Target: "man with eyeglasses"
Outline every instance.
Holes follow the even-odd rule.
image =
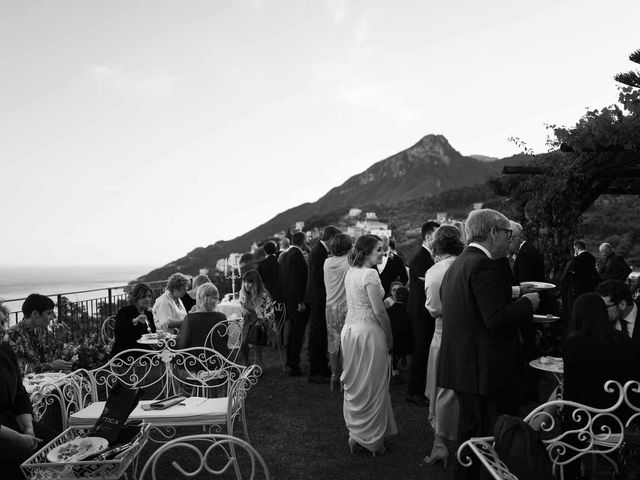
[[[451,265],[444,276],[440,290],[442,305],[443,329],[437,376],[437,386],[455,391],[460,410],[457,442],[463,442],[472,437],[487,436],[492,434],[501,395],[511,391],[509,387],[513,378],[519,374],[517,328],[532,321],[532,315],[539,305],[539,295],[535,293],[525,293],[517,286],[509,285],[497,260],[507,255],[512,232],[509,221],[504,215],[492,209],[472,210],[465,223],[466,237],[470,243],[464,251]],[[461,468],[456,477],[477,478],[479,471],[473,468]]]
[[[640,328],[635,328],[639,309],[638,305],[633,299],[630,290],[625,283],[619,280],[606,280],[597,285],[596,289],[596,293],[602,297],[606,305],[609,318],[615,329],[620,331],[630,338],[635,350],[637,356],[640,356]]]

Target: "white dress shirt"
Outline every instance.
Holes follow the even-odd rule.
[[[628,338],[632,338],[634,330],[635,322],[637,317],[638,309],[637,304],[636,306],[635,301],[632,309],[627,316],[625,316],[623,320],[625,321]],[[616,330],[621,331],[621,324],[619,320],[615,325]]]

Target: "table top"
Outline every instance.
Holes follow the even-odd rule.
[[[552,315],[541,315],[535,314],[534,313],[532,322],[534,323],[538,323],[545,324],[554,322],[560,320],[560,317]]]
[[[540,357],[529,362],[529,365],[533,368],[540,370],[558,374],[563,374],[563,362],[562,358],[554,357]]]
[[[145,345],[156,345],[163,341],[173,340],[178,336],[174,334],[163,334],[165,335],[161,338],[157,337],[146,337],[144,336],[137,340],[137,343]]]
[[[155,402],[158,400],[142,400],[130,415],[128,421],[140,420],[157,425],[174,425],[215,424],[227,421],[228,397],[215,398],[189,397],[179,404],[170,407],[163,410],[143,410],[141,406]],[[105,405],[105,401],[92,403],[92,404],[72,414],[69,419],[69,426],[89,424],[93,425],[103,412]]]

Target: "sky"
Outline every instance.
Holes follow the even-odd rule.
[[[547,124],[573,125],[587,109],[614,104],[617,94],[613,74],[633,68],[627,56],[640,46],[639,1],[539,1],[303,0],[109,0],[0,0],[0,216],[4,228],[0,240],[0,265],[163,265],[195,248],[240,235],[286,209],[317,198],[370,165],[408,147],[429,133],[443,134],[460,153],[503,157],[521,150],[507,139],[517,135],[536,151],[546,151]]]

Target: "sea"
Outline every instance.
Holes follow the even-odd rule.
[[[4,266],[0,266],[0,298],[4,299],[4,304],[14,311],[20,310],[22,299],[32,293],[37,293],[54,296],[60,294],[65,294],[70,300],[75,301],[102,296],[106,296],[106,292],[72,293],[86,290],[101,289],[126,286],[130,282],[152,270],[153,266]]]

